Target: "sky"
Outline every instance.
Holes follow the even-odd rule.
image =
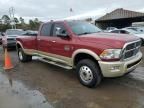
[[[15,9],[15,16],[20,17],[20,16],[24,18],[27,22],[30,19],[38,18],[39,20],[44,21],[52,20],[67,19],[82,19],[91,17],[95,19],[96,19],[116,9],[117,8],[122,8],[135,11],[144,12],[144,4],[143,6],[144,0],[0,0],[0,17],[5,14],[8,14],[9,16],[9,9],[10,7],[14,7]],[[70,12],[70,8],[72,8],[72,12]]]

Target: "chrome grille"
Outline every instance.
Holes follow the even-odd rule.
[[[9,41],[15,41],[17,39],[11,38],[6,39]]]
[[[15,43],[16,41],[16,39],[12,38],[7,39],[7,42],[10,43]]]
[[[136,42],[131,42],[126,44],[123,50],[123,56],[122,57],[124,60],[130,58],[134,56],[139,52],[141,45],[141,41],[134,41]]]

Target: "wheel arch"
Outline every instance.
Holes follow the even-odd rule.
[[[94,52],[90,50],[86,49],[79,49],[75,51],[72,56],[73,64],[73,66],[76,66],[77,62],[82,59],[91,59],[97,62],[97,64],[100,59],[98,55]],[[80,58],[79,59],[79,57],[80,57]]]
[[[23,47],[20,41],[18,41],[17,40],[16,45],[17,50],[18,48],[22,48],[23,50]]]

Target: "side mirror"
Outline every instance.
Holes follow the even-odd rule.
[[[60,37],[67,38],[69,36],[65,33],[61,34],[63,33],[58,33],[57,36]]]
[[[3,32],[1,32],[1,36],[5,36],[5,33]]]
[[[56,36],[64,38],[67,38],[68,36],[67,32],[65,32],[67,31],[59,27],[56,27]]]

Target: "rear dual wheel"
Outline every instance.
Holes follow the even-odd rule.
[[[23,50],[20,48],[18,50],[18,56],[20,61],[23,62],[27,62],[32,61],[32,56],[30,55],[25,54]]]

